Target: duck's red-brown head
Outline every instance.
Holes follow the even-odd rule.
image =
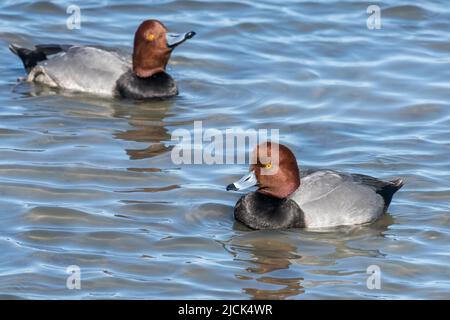
[[[295,156],[290,149],[283,145],[271,142],[264,142],[256,147],[252,154],[252,162],[248,174],[236,182],[227,186],[227,190],[240,190],[248,188],[255,185],[258,186],[258,192],[271,196],[282,199],[287,197],[300,187],[300,174]]]
[[[146,20],[139,26],[135,34],[133,56],[133,72],[139,77],[144,78],[149,77],[157,73],[165,71],[166,66],[170,58],[170,55],[173,49],[180,44],[188,39],[192,38],[196,34],[193,31],[182,34],[175,34],[169,33],[166,27],[159,20]]]

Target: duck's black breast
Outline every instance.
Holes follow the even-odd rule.
[[[116,86],[117,92],[122,98],[139,99],[169,98],[178,94],[177,86],[175,81],[169,74],[162,72],[156,74],[150,77],[144,78],[138,77],[131,69],[118,78]]]
[[[290,199],[280,199],[265,195],[258,192],[251,192],[241,197],[235,207],[234,214],[236,219],[244,224],[248,227],[254,229],[271,229],[294,228],[300,228],[305,227],[303,211],[300,208],[297,203]]]

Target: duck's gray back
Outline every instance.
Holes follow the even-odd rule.
[[[75,91],[86,92],[99,95],[105,95],[109,96],[115,94],[116,82],[131,66],[130,59],[114,51],[110,51],[94,47],[86,47],[74,46],[67,51],[51,57],[50,59],[40,62],[30,74],[31,80],[45,83],[49,85]]]

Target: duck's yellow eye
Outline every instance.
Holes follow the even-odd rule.
[[[146,40],[149,41],[154,41],[155,39],[155,38],[154,34],[149,34],[146,36]]]
[[[271,169],[272,168],[272,164],[270,163],[266,163],[268,164],[262,164],[262,167],[265,169]]]

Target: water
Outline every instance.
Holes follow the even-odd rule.
[[[157,298],[294,299],[339,298],[401,299],[450,298],[449,242],[450,238],[450,14],[447,1],[388,1],[376,3],[382,8],[382,30],[369,30],[366,25],[368,1],[282,1],[177,1],[84,1],[81,7],[82,23],[80,31],[66,29],[66,8],[72,1],[6,1],[0,3],[0,296],[4,298]],[[181,127],[192,131],[194,120],[202,120],[204,128],[280,128],[281,141],[291,147],[302,167],[321,167],[367,174],[387,179],[403,176],[407,184],[394,198],[388,214],[373,225],[323,230],[250,231],[233,220],[233,206],[241,194],[225,192],[225,186],[247,171],[244,165],[174,165],[171,161],[171,132]],[[197,36],[176,49],[168,70],[178,80],[180,96],[163,102],[137,102],[101,99],[80,95],[60,95],[41,87],[16,83],[16,79],[25,74],[19,61],[7,50],[7,44],[64,43],[101,44],[130,50],[135,27],[146,18],[158,18],[174,31],[196,30]],[[82,271],[81,290],[66,289],[67,266],[78,265]],[[381,289],[368,290],[366,269],[373,264],[381,268]]]

